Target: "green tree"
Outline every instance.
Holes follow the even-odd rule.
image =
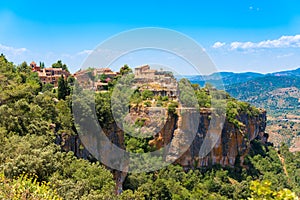
[[[149,90],[145,89],[147,90],[142,91],[141,95],[143,99],[143,100],[152,99],[154,96],[153,92]]]
[[[191,85],[190,81],[184,78],[180,80],[178,84],[180,95],[179,94],[180,103],[181,103],[183,107],[192,107],[197,108],[199,107],[198,104],[196,96],[194,90]]]
[[[197,91],[198,90],[200,90],[200,85],[196,83],[195,84],[191,84],[192,88]]]
[[[251,197],[247,199],[252,200],[260,199],[273,200],[294,200],[298,199],[295,193],[294,193],[290,190],[285,188],[281,190],[277,191],[272,190],[271,187],[271,182],[270,182],[266,180],[261,182],[257,181],[252,181],[250,187],[251,193]]]
[[[50,200],[62,200],[62,199],[53,188],[51,188],[50,184],[45,182],[41,182],[43,183],[38,182],[36,178],[29,177],[28,175],[20,175],[18,178],[14,179],[9,179],[4,176],[4,174],[0,174],[0,195],[1,199],[9,199],[14,200],[21,199]]]
[[[132,72],[132,70],[126,63],[124,66],[120,68],[120,74],[123,75],[128,74]]]
[[[29,67],[28,64],[26,62],[22,62],[17,68],[18,73],[19,72],[23,72],[27,74],[29,74],[31,71],[30,65]]]
[[[48,91],[52,91],[53,87],[54,88],[53,84],[47,83],[45,84],[43,84],[42,87],[42,92]]]
[[[63,100],[61,100],[56,104],[57,120],[56,118],[57,123],[56,123],[59,129],[59,132],[62,133],[66,133],[69,135],[74,135],[73,126],[74,120],[73,122],[73,117],[71,111],[71,110],[68,105],[68,102]]]
[[[44,62],[39,62],[40,67],[41,69],[45,68],[45,66]]]
[[[68,90],[67,86],[68,87],[64,77],[62,74],[61,76],[58,80],[58,97],[59,101],[61,99],[65,100],[67,95],[68,95]]]
[[[70,76],[67,78],[67,82],[69,86],[73,86],[75,82],[75,78],[72,76]]]
[[[136,90],[135,90],[131,97],[130,102],[133,104],[137,104],[135,105],[139,106],[139,104],[143,101],[141,95],[141,94],[138,89]]]
[[[100,81],[102,82],[106,82],[107,76],[106,74],[101,74],[100,77]]]
[[[176,109],[178,108],[178,102],[173,101],[169,103],[168,106],[168,113],[172,115],[177,115]]]
[[[58,62],[52,64],[52,67],[55,68],[63,68],[61,69],[65,70],[69,72],[68,68],[66,64],[63,64],[61,60],[56,61]]]

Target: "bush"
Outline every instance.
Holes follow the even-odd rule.
[[[144,126],[146,119],[144,118],[138,118],[137,120],[136,118],[135,125],[139,127],[140,127]]]
[[[54,87],[52,84],[48,83],[47,83],[43,85],[42,86],[42,92],[48,91],[52,91]]]
[[[161,107],[163,104],[162,100],[158,100],[156,104],[157,107]]]
[[[152,99],[154,96],[153,92],[149,90],[145,90],[141,93],[143,100]]]
[[[174,114],[175,116],[176,112],[176,108],[178,107],[178,102],[175,102],[173,101],[169,103],[168,108],[168,113],[170,114]]]
[[[62,198],[58,196],[57,192],[53,189],[51,188],[51,184],[44,182],[39,183],[36,178],[32,178],[25,174],[24,174],[20,176],[16,179],[10,179],[6,178],[3,174],[0,174],[0,198],[3,199],[33,199],[40,200],[44,199],[49,200],[61,200]]]
[[[250,186],[251,194],[251,198],[249,198],[250,200],[259,199],[267,199],[282,200],[280,199],[289,200],[293,200],[298,199],[295,193],[290,190],[285,188],[281,190],[277,191],[272,190],[271,187],[271,182],[267,181],[261,181],[263,182],[256,181],[252,181]]]
[[[150,101],[146,101],[145,103],[144,101],[144,105],[147,107],[151,107],[151,102]]]
[[[168,101],[169,100],[168,96],[164,96],[163,98],[162,96],[162,101]]]

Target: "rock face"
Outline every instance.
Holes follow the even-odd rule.
[[[209,109],[201,109],[200,112],[193,109],[177,109],[178,115],[174,114],[168,113],[165,108],[144,108],[136,109],[130,109],[130,114],[129,121],[134,122],[142,118],[146,127],[141,129],[146,133],[153,132],[153,139],[149,141],[149,145],[154,146],[159,149],[169,144],[170,146],[165,154],[163,159],[168,160],[181,165],[186,169],[191,169],[211,166],[217,164],[224,166],[233,166],[238,163],[243,166],[244,159],[250,149],[250,141],[256,138],[260,139],[266,143],[267,137],[265,133],[266,121],[266,112],[262,109],[257,116],[250,116],[246,113],[239,113],[236,119],[242,123],[239,127],[229,122],[227,118],[222,124],[222,128],[219,128],[218,123],[211,123],[212,114]],[[63,150],[68,151],[73,151],[77,157],[88,159],[94,159],[92,155],[84,148],[85,141],[81,141],[78,135],[71,136],[63,135],[57,138],[57,144],[61,145]],[[115,124],[111,124],[104,132],[109,139],[116,145],[125,150],[124,141],[124,132]],[[118,193],[122,191],[122,183],[128,173],[112,170],[116,180]],[[97,138],[89,138],[88,141],[97,141]]]
[[[238,127],[225,119],[222,130],[217,130],[217,139],[211,144],[202,156],[204,139],[210,136],[209,127],[211,126],[210,130],[214,130],[214,126],[210,124],[211,120],[211,112],[207,109],[203,109],[197,114],[192,110],[184,110],[185,116],[181,114],[177,115],[169,114],[157,107],[155,112],[152,112],[152,117],[149,113],[149,107],[145,110],[131,110],[131,120],[135,121],[139,118],[143,118],[150,127],[153,126],[153,130],[157,131],[153,139],[148,143],[158,149],[170,144],[170,149],[166,154],[164,159],[174,160],[174,162],[179,164],[186,168],[196,168],[205,167],[217,164],[224,166],[234,166],[238,157],[241,165],[243,165],[244,158],[247,154],[250,148],[250,141],[256,138],[260,138],[265,142],[266,113],[263,109],[258,116],[250,116],[245,113],[240,113],[236,118],[245,125]],[[84,147],[78,136],[65,136],[63,135],[57,138],[57,143],[60,144],[65,151],[73,151],[77,157],[88,159],[93,158]],[[111,141],[118,146],[124,149],[124,136],[122,131],[114,124],[111,130],[105,130],[106,134]],[[164,113],[165,117],[161,118],[153,118],[156,112]],[[195,134],[189,137],[187,139],[187,135]],[[155,130],[159,126],[159,131]],[[144,130],[149,132],[149,128]],[[181,110],[176,111],[180,113]],[[190,133],[191,131],[196,133]]]
[[[199,125],[197,133],[191,146],[176,162],[186,168],[194,168],[205,167],[217,164],[224,166],[234,166],[237,161],[242,165],[245,157],[250,149],[250,141],[254,139],[259,136],[263,136],[266,125],[266,112],[262,111],[258,116],[249,116],[246,114],[242,113],[236,118],[245,125],[237,128],[233,123],[229,123],[227,119],[225,120],[223,128],[220,130],[216,130],[219,132],[218,139],[216,139],[214,144],[210,144],[213,146],[208,146],[205,154],[201,155],[201,148],[205,139],[210,134],[208,130],[210,122],[210,113],[207,111],[201,111],[200,116]],[[214,126],[210,129],[214,130]]]
[[[245,157],[250,149],[250,141],[256,138],[264,139],[266,123],[266,113],[263,109],[258,116],[250,116],[246,113],[240,113],[236,119],[244,124],[239,127],[231,123],[226,118],[222,129],[218,128],[218,124],[211,124],[211,117],[212,113],[207,109],[201,109],[200,113],[192,109],[185,109],[184,112],[180,109],[177,109],[177,113],[184,113],[184,115],[180,114],[176,115],[167,114],[164,125],[159,132],[155,135],[154,139],[150,141],[150,145],[160,148],[168,144],[170,144],[169,152],[167,152],[164,159],[173,161],[176,163],[181,165],[186,168],[196,168],[212,166],[212,165],[219,164],[223,166],[234,166],[238,161],[242,166]],[[207,138],[210,138],[211,143],[207,143]]]

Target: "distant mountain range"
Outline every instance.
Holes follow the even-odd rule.
[[[271,73],[271,75],[278,76],[300,76],[300,68],[293,70],[283,71],[279,72]]]
[[[286,142],[291,147],[297,148],[296,144],[300,144],[300,68],[293,70],[283,71],[265,74],[250,72],[241,73],[227,72],[222,72],[204,76],[185,76],[193,83],[199,83],[202,87],[205,83],[209,83],[220,89],[224,89],[232,96],[239,100],[248,102],[258,107],[261,107],[267,110],[268,116],[268,126],[266,130],[270,132],[271,140],[277,145],[281,142]],[[300,150],[299,146],[297,150]]]
[[[193,83],[197,83],[201,85],[202,86],[206,83],[210,83],[214,85],[214,86],[218,88],[223,87],[222,84],[226,89],[228,85],[242,83],[258,78],[272,76],[277,76],[275,77],[282,76],[300,76],[300,68],[297,68],[299,69],[284,71],[276,72],[272,73],[264,74],[253,72],[233,73],[235,72],[221,72],[215,73],[208,75],[202,75],[204,76],[199,75],[195,75],[183,76],[188,79]]]

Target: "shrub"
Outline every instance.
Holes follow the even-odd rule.
[[[41,183],[37,182],[37,178],[30,178],[28,175],[24,174],[20,176],[16,179],[12,179],[12,180],[7,178],[2,174],[0,174],[0,195],[1,199],[33,199],[40,200],[38,199],[54,200],[58,200],[62,199],[62,198],[58,196],[57,192],[53,189],[51,187],[50,183],[43,182]]]
[[[163,104],[162,100],[158,100],[156,104],[157,107],[159,107],[163,106]]]
[[[178,102],[175,102],[173,101],[169,103],[168,106],[168,113],[172,114],[176,114],[176,109],[178,106]]]
[[[153,92],[149,90],[145,90],[141,93],[143,100],[152,99],[154,96]]]
[[[147,107],[151,107],[151,102],[150,101],[146,101],[145,103],[144,101],[144,105]]]
[[[162,101],[168,101],[169,100],[168,96],[164,96],[163,98],[162,96]]]
[[[144,118],[138,118],[137,120],[136,118],[135,125],[139,127],[140,127],[144,126],[146,119]]]

